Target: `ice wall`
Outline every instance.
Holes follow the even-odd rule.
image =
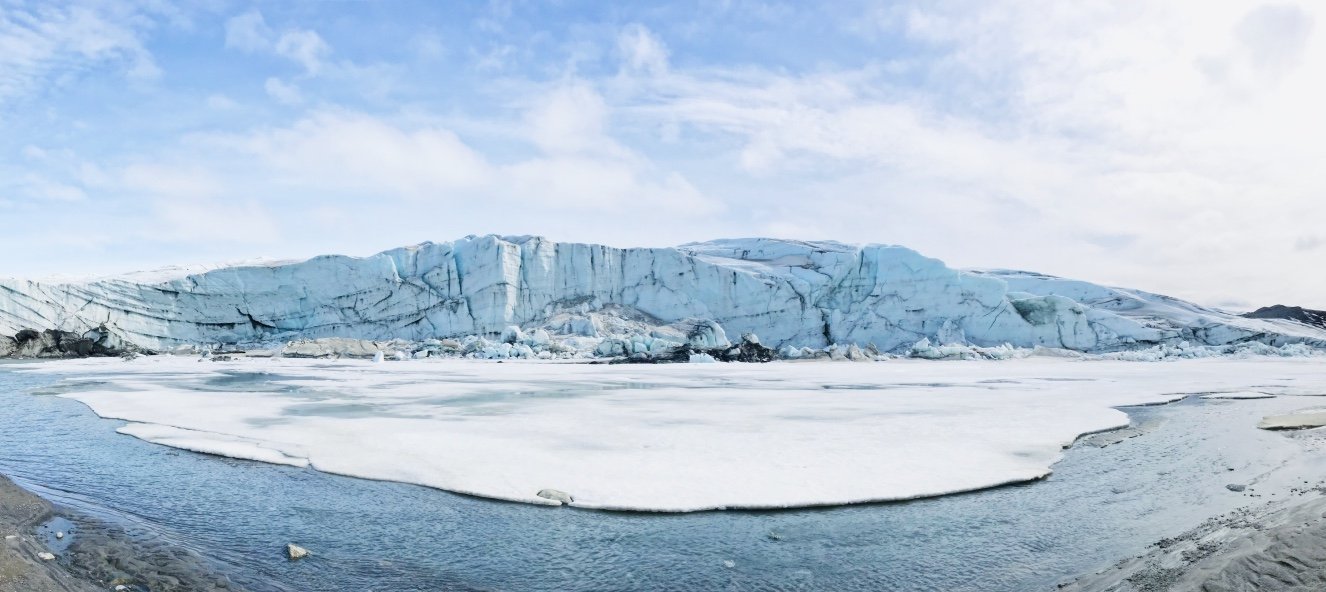
[[[400,248],[368,257],[322,256],[301,262],[248,265],[173,276],[152,273],[64,284],[0,279],[0,334],[9,335],[26,328],[81,332],[104,326],[121,340],[149,349],[188,344],[268,342],[333,336],[369,339],[424,339],[500,333],[509,325],[532,326],[593,311],[620,310],[661,325],[688,319],[717,321],[730,336],[753,332],[767,345],[823,346],[830,343],[872,344],[885,351],[908,347],[922,338],[941,343],[1059,347],[1084,351],[1099,351],[1187,338],[1212,337],[1213,343],[1252,337],[1244,325],[1257,322],[1268,340],[1293,341],[1326,337],[1326,331],[1312,334],[1195,307],[1180,314],[1137,315],[1091,298],[1092,291],[1040,290],[1018,278],[958,271],[903,247],[759,239],[722,240],[667,248],[620,249],[599,245],[555,242],[537,237],[489,236]]]

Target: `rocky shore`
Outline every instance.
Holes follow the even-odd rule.
[[[205,560],[188,550],[148,544],[134,540],[117,527],[56,506],[19,487],[6,477],[0,476],[0,573],[0,592],[81,592],[104,591],[129,592],[207,592],[239,590],[234,584],[208,566]],[[59,519],[67,521],[69,533],[60,532],[57,544],[52,544],[44,525]]]
[[[99,590],[97,586],[73,576],[56,559],[44,560],[41,555],[50,551],[32,535],[36,528],[53,516],[53,508],[48,502],[20,488],[6,478],[0,475],[0,536],[4,536],[0,548],[0,592],[79,592]]]
[[[1061,586],[1062,592],[1252,592],[1256,591],[1303,592],[1326,590],[1326,494],[1326,487],[1319,483],[1292,491],[1291,499],[1245,508],[1212,519],[1185,533],[1158,541],[1143,555],[1121,561],[1107,570]]]

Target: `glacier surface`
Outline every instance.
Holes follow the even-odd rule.
[[[1094,353],[1184,342],[1215,346],[1253,341],[1274,345],[1326,343],[1326,331],[1290,321],[1250,319],[1160,296],[1021,272],[961,272],[903,247],[762,239],[721,240],[669,248],[614,248],[600,245],[553,242],[539,237],[482,236],[391,250],[369,257],[323,256],[300,262],[268,262],[209,269],[180,269],[82,281],[0,280],[0,335],[13,335],[25,329],[107,333],[119,343],[158,352],[185,345],[266,344],[321,338],[424,341],[484,336],[493,357],[573,350],[605,356],[655,353],[686,343],[723,346],[748,333],[770,348],[799,356],[801,348],[856,347],[878,352],[902,352],[922,340],[939,345],[1046,347]]]
[[[546,489],[567,493],[577,507],[624,510],[689,511],[725,508],[778,508],[906,499],[959,492],[1044,477],[1078,435],[1129,425],[1128,417],[1116,406],[1161,403],[1190,395],[1245,396],[1251,391],[1268,396],[1326,395],[1326,358],[1187,359],[1161,365],[1049,358],[939,363],[913,359],[871,364],[840,364],[820,361],[737,364],[599,365],[564,363],[428,360],[392,362],[243,359],[219,364],[178,356],[153,356],[126,362],[105,358],[27,364],[22,370],[68,377],[57,393],[83,402],[102,417],[126,420],[120,432],[167,446],[368,478],[407,482],[491,498],[546,505],[559,503],[538,495]]]

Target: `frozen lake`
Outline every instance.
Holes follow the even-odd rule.
[[[1114,407],[1166,403],[1194,394],[1298,392],[1326,384],[1326,365],[1318,359],[1213,360],[1155,365],[1113,361],[1082,362],[1051,358],[945,364],[912,360],[876,363],[604,365],[431,360],[387,363],[261,359],[217,363],[182,357],[153,357],[131,361],[92,359],[34,366],[24,370],[66,378],[53,392],[85,403],[100,416],[130,421],[120,432],[177,448],[368,478],[412,483],[502,500],[555,505],[541,490],[565,492],[582,508],[648,511],[691,511],[732,508],[767,509],[900,500],[974,490],[1043,477],[1078,435],[1124,426],[1129,419]]]
[[[0,470],[68,505],[133,525],[138,534],[188,546],[218,560],[236,581],[258,590],[482,589],[1005,590],[1046,589],[1078,572],[1095,570],[1210,516],[1253,501],[1223,485],[1246,482],[1268,497],[1325,468],[1306,452],[1320,446],[1317,432],[1273,433],[1254,429],[1261,416],[1311,406],[1325,366],[1320,360],[1213,360],[1155,364],[1034,360],[1003,362],[632,366],[441,363],[368,364],[285,361],[210,362],[160,360],[79,362],[0,366]],[[743,504],[712,496],[762,475],[754,486],[726,491],[744,496],[772,489],[789,505],[829,502],[839,486],[857,487],[843,502],[980,486],[960,479],[973,473],[992,485],[1019,470],[1042,474],[1077,433],[1128,423],[1129,416],[1141,435],[1101,448],[1118,437],[1094,437],[1069,450],[1048,478],[1023,485],[909,502],[779,511],[706,512],[670,515],[590,511],[498,502],[399,483],[347,479],[315,470],[402,475],[415,483],[440,475],[485,487],[501,478],[517,493],[565,473],[581,478],[547,483],[604,506],[640,493],[629,484],[642,473],[660,472],[667,489],[649,500],[683,499],[694,506]],[[114,433],[124,422],[101,420],[70,396],[109,416],[130,418],[138,436],[241,456],[276,451],[283,466],[186,453]],[[1270,399],[1188,399],[1170,405],[1111,410],[1112,405],[1152,403],[1198,393],[1279,393]],[[290,540],[316,550],[313,562],[287,563],[277,553]],[[739,471],[714,487],[686,488],[721,478],[724,471]],[[159,425],[205,434],[187,439]],[[336,426],[337,438],[319,439],[324,425]],[[650,453],[642,444],[672,446],[665,454]],[[645,469],[629,470],[637,446]],[[553,463],[545,473],[530,470],[537,463]]]

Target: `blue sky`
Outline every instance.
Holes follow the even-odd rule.
[[[0,1],[0,276],[111,273],[173,264],[336,253],[365,254],[400,245],[492,232],[631,246],[660,246],[720,237],[761,236],[902,244],[963,267],[1015,267],[1141,288],[1231,307],[1287,302],[1326,308],[1326,187],[1325,46],[1320,5],[1306,2],[844,2],[824,4],[764,1],[624,3],[618,7],[589,2],[34,2]]]

